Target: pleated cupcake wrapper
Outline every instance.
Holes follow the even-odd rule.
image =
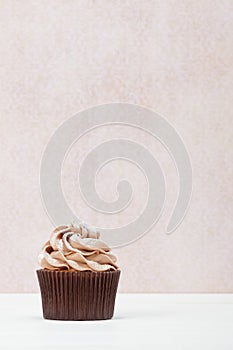
[[[120,271],[92,272],[88,271],[80,272],[50,271],[41,269],[36,271],[38,277],[41,293],[43,311],[43,315],[45,319],[66,320],[95,320],[108,319],[112,318],[114,311],[115,299],[120,275]]]

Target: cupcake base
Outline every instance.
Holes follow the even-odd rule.
[[[98,272],[84,271],[86,272],[54,271],[40,269],[36,271],[41,292],[43,315],[45,319],[62,320],[101,320],[110,319],[113,317],[115,300],[120,274],[119,270],[114,271]]]

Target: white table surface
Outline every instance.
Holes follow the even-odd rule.
[[[228,294],[195,294],[118,294],[115,309],[115,315],[112,320],[102,321],[59,321],[43,320],[41,311],[40,296],[36,294],[0,294],[0,349],[28,349],[32,350],[37,349],[98,349],[140,349],[144,347],[148,349],[197,350],[233,350],[233,294]]]

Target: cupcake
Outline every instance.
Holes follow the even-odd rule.
[[[42,269],[36,270],[41,293],[43,312],[44,319],[65,320],[98,320],[111,319],[113,315],[116,294],[120,275],[120,271],[116,263],[116,258],[111,252],[109,246],[99,239],[100,235],[98,231],[83,224],[76,226],[58,226],[52,233],[50,239],[44,246],[39,256],[39,263]]]

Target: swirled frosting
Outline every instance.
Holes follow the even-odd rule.
[[[45,243],[39,256],[39,263],[42,268],[50,270],[60,270],[83,271],[87,270],[92,271],[105,271],[118,269],[116,262],[116,257],[111,253],[111,249],[104,242],[99,239],[100,233],[93,228],[88,227],[83,224],[76,226],[73,225],[69,226],[58,226],[52,233],[49,241]]]

